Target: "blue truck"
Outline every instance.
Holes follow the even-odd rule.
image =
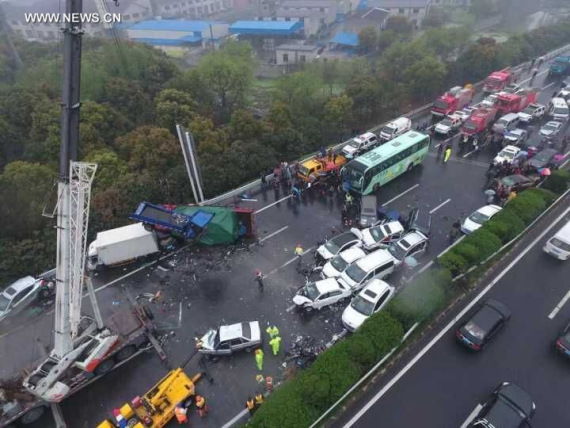
[[[214,214],[203,210],[199,210],[192,215],[188,215],[177,212],[164,206],[157,205],[147,202],[141,202],[135,212],[129,216],[129,218],[143,223],[148,228],[153,228],[162,231],[169,231],[188,240],[194,238],[202,232],[210,222],[214,216]]]
[[[570,75],[570,56],[557,56],[553,61],[549,69],[549,76],[560,77]]]

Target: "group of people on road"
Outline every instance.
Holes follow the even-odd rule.
[[[188,424],[188,409],[190,406],[190,402],[181,402],[176,405],[174,412],[177,422],[181,425]],[[209,412],[209,408],[206,403],[206,399],[200,395],[196,395],[194,399],[194,403],[198,414],[201,418],[205,417]]]

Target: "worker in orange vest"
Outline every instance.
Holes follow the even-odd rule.
[[[184,403],[180,403],[176,406],[175,411],[175,415],[177,420],[179,424],[184,424],[188,423],[187,414],[187,408],[182,404]]]
[[[204,417],[209,411],[209,409],[203,396],[197,395],[195,400],[195,404],[198,410],[198,413],[200,417]]]
[[[252,415],[253,415],[256,409],[255,408],[255,403],[254,399],[250,396],[249,396],[246,401],[246,406],[245,406],[248,410],[251,416]]]

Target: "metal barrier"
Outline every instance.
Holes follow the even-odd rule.
[[[237,188],[215,197],[208,200],[204,201],[202,205],[211,205],[236,196],[244,192],[257,186],[261,186],[261,180],[257,179]],[[402,115],[406,117],[411,118],[416,115],[425,113],[434,104],[431,102]],[[570,43],[543,55],[546,60],[555,57],[559,53],[570,49]],[[341,143],[326,148],[331,149],[336,150],[347,144],[351,140],[347,140]],[[375,132],[391,121],[387,121],[368,130],[365,132]],[[314,152],[297,162],[303,163],[315,156],[319,152]],[[530,63],[528,61],[513,67],[513,70],[521,70]],[[472,85],[477,88],[483,85],[484,81],[480,81]]]

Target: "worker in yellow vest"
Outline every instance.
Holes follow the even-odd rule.
[[[271,339],[272,339],[277,336],[279,336],[279,330],[275,325],[271,325],[267,327],[266,331]]]
[[[245,406],[248,410],[251,416],[252,415],[253,415],[255,411],[255,403],[253,399],[252,399],[250,395],[246,401],[246,406]]]
[[[255,359],[258,370],[262,371],[263,369],[263,360],[264,354],[262,350],[258,348],[258,349],[255,350]]]
[[[264,399],[263,394],[259,393],[256,393],[254,397],[255,399],[255,404],[258,408],[262,403],[263,405]]]
[[[281,339],[279,336],[275,336],[277,337],[272,338],[269,343],[272,349],[273,353],[273,355],[277,355],[279,351]]]

